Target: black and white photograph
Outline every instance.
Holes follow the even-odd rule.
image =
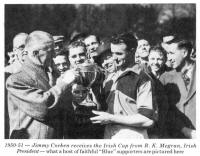
[[[84,140],[106,141],[113,140],[127,140],[135,143],[141,139],[159,141],[163,139],[174,140],[197,140],[197,136],[196,77],[196,49],[197,37],[196,27],[197,3],[176,3],[172,1],[168,3],[125,3],[83,3],[41,4],[37,3],[4,4],[4,28],[4,65],[4,102],[3,139],[10,142],[22,139],[33,139],[40,144],[40,139],[53,139],[57,141]],[[180,149],[190,146],[180,145]]]

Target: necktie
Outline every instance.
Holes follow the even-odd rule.
[[[190,79],[185,72],[182,76],[186,87],[188,90],[189,82],[190,84]]]

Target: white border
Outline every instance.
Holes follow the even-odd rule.
[[[119,1],[107,0],[108,1],[104,2],[101,0],[97,0],[93,1],[89,0],[75,0],[71,1],[61,0],[40,0],[36,1],[30,0],[8,0],[6,1],[4,0],[0,2],[0,12],[1,10],[0,19],[0,34],[1,40],[0,44],[1,52],[0,62],[1,66],[0,71],[0,80],[1,78],[0,88],[3,90],[0,95],[1,97],[1,103],[0,116],[1,114],[0,122],[2,126],[1,125],[0,136],[1,140],[0,147],[0,152],[1,156],[9,154],[16,155],[13,150],[8,150],[4,148],[6,142],[15,142],[17,143],[22,141],[5,140],[4,137],[4,93],[3,95],[4,89],[4,37],[4,4],[58,4],[95,4],[114,4],[121,3],[125,4],[125,3],[129,4],[134,3],[134,4],[145,3],[159,3],[157,4],[164,3],[196,3],[196,17],[197,23],[196,28],[197,34],[196,32],[197,58],[197,80],[199,80],[199,56],[198,52],[200,51],[199,48],[199,37],[200,33],[199,26],[199,15],[200,3],[196,0],[189,0],[191,1],[183,0],[164,1],[156,0],[152,0],[150,1],[146,0],[142,0],[138,1],[128,0]],[[22,142],[26,143],[30,143],[37,142],[44,143],[55,142],[72,143],[70,144],[77,143],[96,143],[94,142],[101,143],[114,143],[116,142],[121,143],[119,142],[126,143],[142,143],[146,142],[151,143],[166,143],[177,144],[185,142],[190,143],[194,143],[198,146],[198,150],[188,151],[183,155],[193,155],[193,156],[197,155],[198,151],[200,151],[199,149],[200,141],[200,135],[199,131],[200,127],[200,120],[199,122],[200,116],[200,106],[199,97],[197,97],[197,139],[189,140],[171,140],[173,139],[165,140],[114,140],[116,141],[110,140],[57,140],[26,140]],[[197,81],[197,95],[199,95],[200,97],[199,91],[200,81]],[[31,155],[33,154],[29,154],[27,155]]]

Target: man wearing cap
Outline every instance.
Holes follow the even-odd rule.
[[[20,70],[16,73],[11,75],[8,79],[6,85],[8,92],[8,105],[10,120],[10,139],[46,139],[61,138],[63,137],[62,130],[63,126],[60,119],[60,110],[62,110],[62,105],[60,105],[62,97],[67,95],[67,90],[76,79],[77,79],[78,75],[75,71],[70,70],[66,72],[62,80],[53,87],[51,87],[49,83],[48,70],[51,65],[52,59],[54,55],[54,44],[53,37],[48,33],[41,31],[35,31],[30,33],[26,40],[25,48],[28,52],[28,55],[23,65]]]
[[[60,52],[62,50],[63,50],[64,36],[60,35],[58,36],[53,36],[54,41],[55,45],[54,49],[56,54]]]
[[[195,138],[196,130],[195,132],[196,126],[196,63],[190,57],[192,49],[192,45],[190,41],[183,39],[185,38],[174,37],[169,43],[168,59],[172,66],[173,70],[165,73],[161,75],[160,79],[164,86],[168,97],[169,109],[167,118],[168,122],[167,126],[171,138]]]

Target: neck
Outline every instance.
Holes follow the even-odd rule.
[[[141,64],[143,64],[148,63],[148,57],[147,57],[142,58],[141,56],[140,60]]]

